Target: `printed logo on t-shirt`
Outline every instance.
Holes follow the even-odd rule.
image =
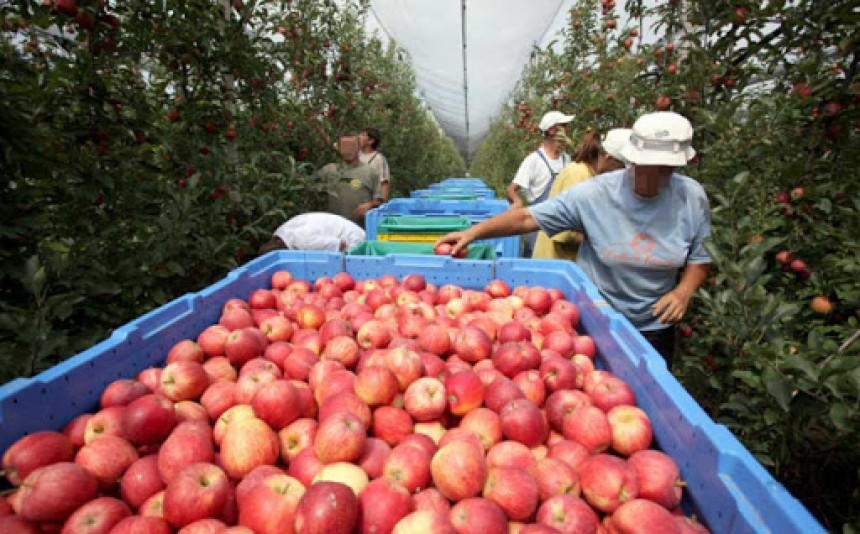
[[[600,249],[599,254],[604,263],[627,264],[643,265],[643,266],[675,268],[683,264],[683,258],[675,258],[670,250],[656,242],[652,236],[646,233],[634,234],[629,243],[618,242],[605,245]]]
[[[353,189],[357,190],[361,188],[362,186],[362,182],[358,179],[352,179],[350,183],[350,185]]]

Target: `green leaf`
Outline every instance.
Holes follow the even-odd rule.
[[[820,372],[818,367],[808,360],[796,354],[790,354],[783,357],[783,361],[787,366],[790,369],[798,370],[802,372],[810,379],[817,382],[818,381]]]
[[[170,261],[165,264],[165,268],[171,273],[175,275],[181,276],[185,276],[185,269],[178,263],[174,261]]]
[[[790,404],[793,393],[793,382],[789,379],[779,374],[774,369],[767,367],[764,371],[762,379],[767,391],[776,401],[781,408],[787,413],[790,408]]]
[[[852,424],[852,419],[855,414],[853,410],[843,403],[835,403],[830,407],[829,416],[834,425],[841,430],[850,432],[856,430],[856,426]]]

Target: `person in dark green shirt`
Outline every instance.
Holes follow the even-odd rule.
[[[330,185],[327,211],[341,216],[350,220],[363,227],[366,212],[371,209],[382,204],[383,198],[379,174],[369,166],[361,162],[359,158],[359,145],[357,136],[351,135],[345,135],[339,138],[337,146],[342,160],[338,163],[332,163],[325,166],[318,171],[318,176]]]

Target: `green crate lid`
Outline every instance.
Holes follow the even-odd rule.
[[[468,229],[471,225],[471,219],[467,216],[401,216],[393,215],[383,217],[377,228],[377,233],[382,234],[401,233],[422,234],[437,233],[439,234]]]
[[[384,256],[390,254],[410,254],[433,255],[433,243],[412,243],[381,241],[366,241],[357,245],[348,251],[348,255],[369,256]],[[490,245],[471,244],[468,248],[466,259],[479,260],[491,260],[496,258],[495,249]]]

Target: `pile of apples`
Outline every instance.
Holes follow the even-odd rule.
[[[164,368],[147,368],[135,378],[112,381],[101,395],[99,412],[77,416],[61,432],[44,431],[23,437],[2,454],[2,467],[14,490],[0,499],[0,532],[7,534],[57,532],[62,534],[369,533],[702,533],[708,530],[679,510],[682,488],[678,466],[669,456],[651,448],[652,426],[627,382],[594,367],[595,345],[589,336],[577,334],[580,310],[557,289],[515,287],[494,279],[482,292],[451,285],[435,286],[418,274],[356,281],[347,272],[307,282],[280,270],[271,277],[271,289],[255,289],[246,302],[236,298],[225,303],[218,324],[206,328],[195,340],[181,340],[168,351]]]

